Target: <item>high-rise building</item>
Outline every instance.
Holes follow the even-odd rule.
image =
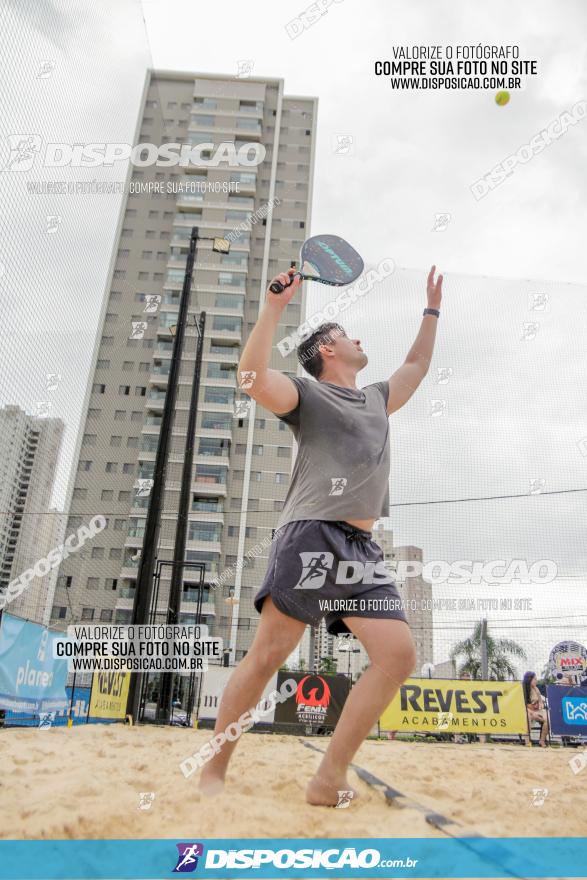
[[[63,517],[50,507],[55,475],[65,425],[60,419],[31,416],[15,405],[8,405],[0,410],[0,592],[4,592],[8,584],[46,556],[49,550],[58,546]],[[54,572],[50,571],[43,576],[32,578],[25,590],[8,604],[6,610],[39,623],[45,623],[45,612]]]
[[[410,573],[419,568],[421,573],[423,556],[421,548],[409,545],[393,547],[393,531],[379,527],[374,529],[374,540],[382,547],[385,561],[396,564],[411,562],[415,564],[410,571],[407,565],[403,566],[406,576],[402,575],[402,565],[398,567],[397,585],[411,630],[416,650],[416,663],[413,674],[418,676],[424,663],[433,663],[433,623],[432,600],[432,585],[423,579],[422,574]]]
[[[239,392],[236,371],[242,348],[257,319],[270,278],[289,267],[309,233],[317,106],[316,98],[284,96],[282,80],[149,71],[134,143],[212,145],[199,150],[203,165],[146,164],[129,170],[129,193],[120,218],[86,400],[85,420],[70,491],[68,532],[100,513],[109,523],[87,546],[61,564],[51,615],[54,624],[83,620],[127,622],[130,618],[165,395],[173,340],[169,327],[176,323],[192,226],[198,226],[200,237],[194,273],[162,508],[158,558],[172,560],[197,339],[194,319],[203,309],[207,317],[197,422],[186,559],[207,566],[202,621],[231,648],[230,662],[238,661],[249,647],[257,623],[252,598],[262,581],[272,534],[287,490],[292,465],[293,438],[286,426]],[[185,568],[180,621],[195,622],[198,573]],[[304,314],[304,295],[286,306],[277,339],[296,331]],[[241,156],[265,156],[259,164],[231,165],[218,158],[229,153],[217,145],[231,143]],[[275,348],[271,366],[293,376],[299,371],[295,351],[284,357]],[[231,241],[229,254],[214,253],[210,238],[218,236]],[[165,611],[170,569],[161,578],[158,607]]]

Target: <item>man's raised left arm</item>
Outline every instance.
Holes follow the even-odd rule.
[[[412,396],[428,372],[434,348],[438,318],[434,313],[424,314],[419,332],[402,365],[389,379],[389,391],[387,411],[390,414],[401,408]],[[443,276],[439,275],[435,282],[434,277],[436,267],[432,266],[427,279],[427,308],[439,312],[442,295],[442,286]]]

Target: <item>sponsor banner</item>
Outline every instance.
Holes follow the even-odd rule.
[[[579,737],[583,736],[587,737],[587,688],[581,687],[568,687],[557,685],[548,685],[547,690],[547,696],[550,719],[551,733],[558,735]]]
[[[69,712],[71,704],[71,718],[74,726],[89,723],[113,723],[116,719],[87,718],[91,687],[76,686],[72,701],[72,687],[66,687],[67,704],[63,709],[38,715],[29,713],[6,711],[5,726],[22,726],[47,728],[67,726],[69,718]]]
[[[31,714],[54,712],[66,707],[67,660],[54,658],[53,644],[63,638],[63,634],[4,612],[0,624],[0,708]]]
[[[335,727],[349,692],[350,684],[348,677],[340,675],[309,673],[294,673],[286,671],[279,671],[277,681],[277,690],[289,678],[297,682],[297,688],[294,694],[275,707],[275,723],[298,724],[303,728],[308,725]]]
[[[130,677],[131,673],[125,672],[94,672],[92,679],[92,685],[90,701],[90,717],[105,719],[125,719]]]
[[[353,878],[479,878],[546,878],[551,877],[584,878],[587,859],[587,838],[469,838],[463,839],[389,838],[224,839],[62,840],[0,840],[0,880],[79,880],[82,865],[84,877],[99,877],[103,880],[157,880],[182,874],[213,879],[244,876],[256,878]]]
[[[198,720],[216,720],[221,697],[224,690],[235,668],[223,667],[210,667],[203,675],[198,710]],[[264,689],[261,699],[263,699],[276,690],[277,684],[277,672]],[[272,723],[274,719],[274,709],[261,720],[265,723]],[[194,724],[198,723],[194,719]]]
[[[521,682],[475,681],[410,678],[406,681],[382,715],[380,721],[381,728],[387,730],[418,732],[491,733],[528,734],[528,725],[523,690]]]

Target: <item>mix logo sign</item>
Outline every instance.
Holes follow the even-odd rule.
[[[39,134],[26,133],[6,135],[5,141],[9,152],[0,170],[5,171],[27,172],[31,170],[38,156],[43,167],[78,167],[82,168],[111,167],[117,162],[130,161],[135,167],[170,167],[175,166],[216,167],[220,165],[253,167],[262,164],[266,154],[266,147],[262,143],[247,142],[237,148],[234,142],[227,142],[216,145],[210,142],[195,144],[166,143],[159,145],[144,143],[134,145],[122,143],[89,143],[85,144],[47,143],[43,153],[43,141]]]
[[[198,859],[204,854],[204,846],[200,843],[177,843],[178,855],[177,862],[173,870],[174,873],[187,873],[194,872],[198,864]]]

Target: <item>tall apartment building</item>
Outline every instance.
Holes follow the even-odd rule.
[[[64,424],[60,419],[31,416],[15,405],[8,405],[0,410],[0,593],[14,579],[46,556],[47,552],[58,544],[62,518],[58,511],[49,509],[64,428]],[[45,612],[51,588],[53,572],[41,577],[35,577],[21,596],[11,601],[5,610],[39,623],[46,623]]]
[[[396,581],[400,595],[405,605],[407,618],[411,628],[416,650],[416,663],[413,675],[418,676],[424,663],[433,663],[433,623],[432,600],[432,585],[420,575],[401,577],[401,567]],[[422,563],[423,556],[421,548],[410,545],[393,547],[393,531],[380,527],[374,529],[374,539],[382,548],[385,560],[396,562],[404,562]]]
[[[309,233],[317,106],[317,99],[284,96],[282,80],[149,71],[134,143],[215,144],[203,157],[215,156],[217,144],[259,144],[266,156],[258,166],[211,165],[207,167],[150,165],[132,168],[131,185],[158,185],[166,191],[129,193],[123,209],[103,307],[71,495],[68,532],[100,513],[109,525],[60,569],[51,615],[54,624],[68,625],[72,619],[125,622],[130,619],[148,501],[138,481],[152,478],[173,342],[169,327],[176,323],[191,230],[198,225],[200,236],[232,238],[229,254],[213,253],[211,241],[200,240],[190,299],[190,325],[186,332],[163,503],[158,559],[172,559],[197,338],[193,317],[205,309],[207,320],[198,412],[186,559],[207,566],[202,621],[231,648],[231,662],[239,661],[250,645],[257,621],[252,601],[264,575],[272,532],[284,500],[292,464],[293,442],[288,428],[237,389],[236,370],[242,348],[257,319],[269,278],[289,267]],[[181,622],[195,622],[198,573],[185,568],[181,612]],[[296,330],[305,311],[302,296],[286,306],[277,339]],[[284,357],[275,349],[271,366],[294,376],[299,371],[295,353]],[[170,580],[162,577],[159,606],[163,614]],[[224,575],[222,587],[210,585],[217,575]],[[203,191],[194,191],[195,180]]]

